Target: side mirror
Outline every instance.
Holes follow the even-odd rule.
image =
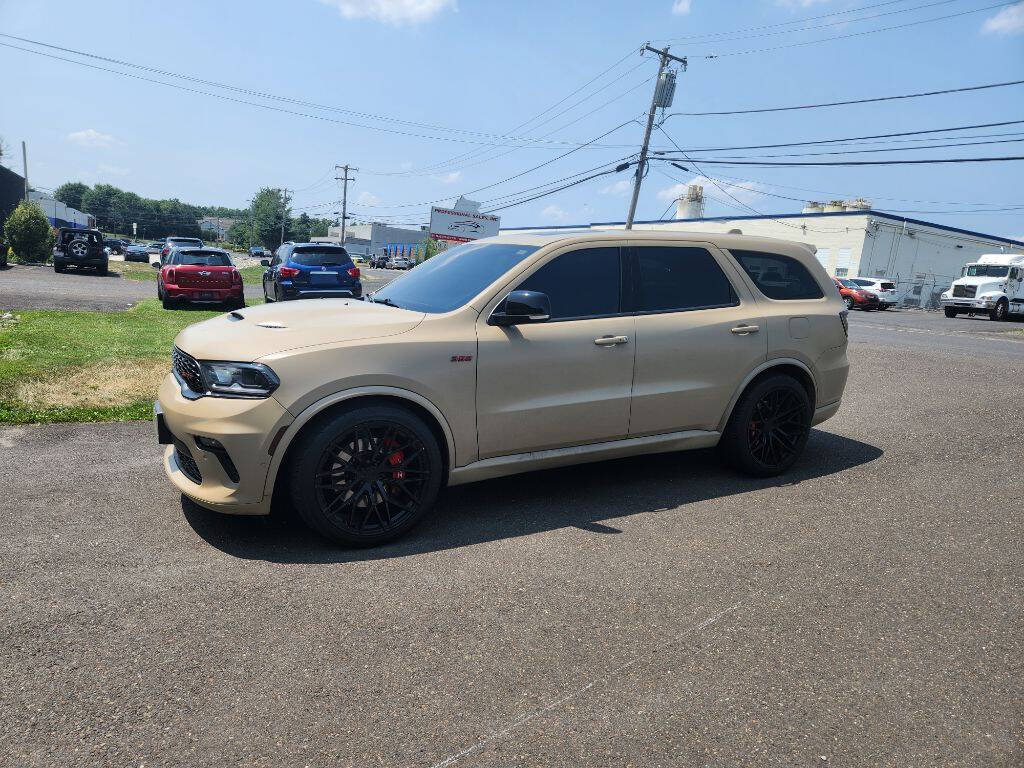
[[[491,315],[488,324],[499,326],[507,326],[545,322],[550,319],[551,310],[549,297],[544,293],[532,291],[518,290],[510,293],[499,306]]]
[[[260,262],[261,266],[265,267],[269,267],[271,263],[270,259],[261,259]]]
[[[154,268],[159,269],[162,267],[161,266],[160,262],[151,262],[151,264],[150,265]]]

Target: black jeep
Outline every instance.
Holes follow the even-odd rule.
[[[108,257],[104,249],[102,234],[97,229],[80,229],[63,227],[58,230],[53,256],[54,270],[59,273],[64,271],[68,266],[87,267],[94,268],[100,275],[106,275],[108,271]]]

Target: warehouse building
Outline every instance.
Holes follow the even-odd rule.
[[[427,236],[426,228],[418,229],[410,229],[392,226],[379,222],[349,225],[346,229],[344,245],[350,254],[363,256],[388,255],[406,255],[411,257],[414,251],[422,256],[422,249]],[[341,226],[331,226],[328,231],[328,236],[311,238],[316,242],[341,243]]]
[[[634,229],[746,234],[805,242],[816,248],[817,257],[830,275],[840,277],[886,277],[897,283],[903,307],[938,308],[938,296],[960,275],[961,267],[984,253],[1024,253],[1024,242],[874,210],[865,200],[826,206],[810,203],[802,213],[790,214],[699,218],[678,218],[669,220],[634,222]],[[599,222],[586,225],[506,229],[502,232],[529,232],[624,228],[624,222]],[[685,200],[680,200],[680,214],[692,210]]]

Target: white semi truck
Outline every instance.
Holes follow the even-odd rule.
[[[1011,314],[1018,315],[1024,314],[1024,254],[987,254],[979,257],[976,262],[966,263],[961,272],[961,277],[954,281],[949,289],[941,294],[940,300],[946,316],[951,318],[962,313],[987,313],[992,320],[1006,320]]]

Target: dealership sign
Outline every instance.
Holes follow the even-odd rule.
[[[481,238],[495,236],[499,231],[500,217],[471,211],[447,209],[432,206],[431,211],[429,233],[432,239],[457,242],[466,242]]]

